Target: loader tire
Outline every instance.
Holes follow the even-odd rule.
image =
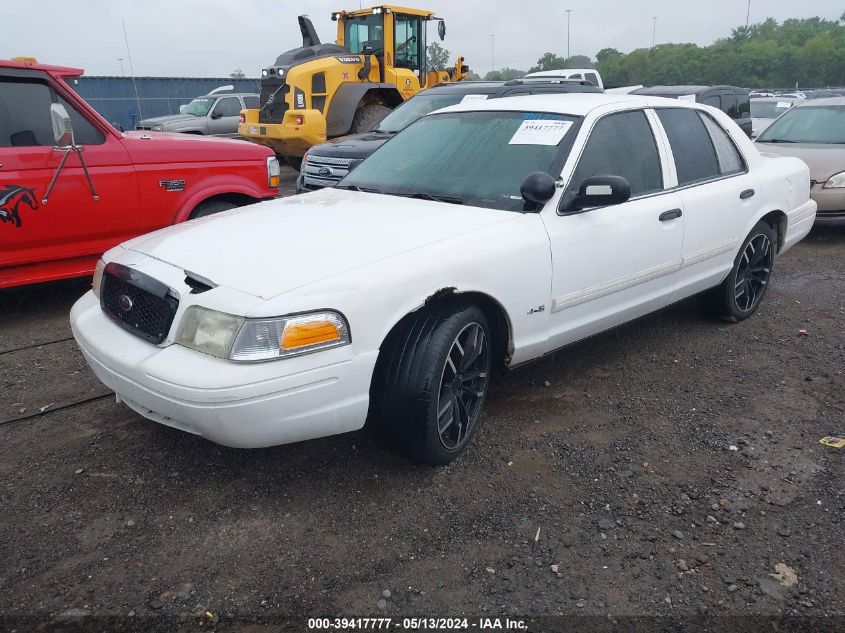
[[[376,104],[370,104],[359,108],[354,115],[350,130],[350,134],[358,134],[368,132],[374,129],[392,110],[384,105]]]

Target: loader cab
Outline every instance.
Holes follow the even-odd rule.
[[[360,54],[371,48],[378,62],[380,81],[394,84],[406,99],[427,86],[426,49],[426,25],[431,20],[439,20],[439,32],[446,33],[441,18],[433,18],[432,12],[385,6],[355,11],[337,13],[333,16],[338,22],[338,43],[344,46],[350,53]]]

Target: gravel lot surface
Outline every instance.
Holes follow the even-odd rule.
[[[756,317],[737,325],[704,320],[691,300],[584,342],[523,370],[496,378],[477,436],[465,456],[445,469],[416,466],[394,455],[367,431],[265,450],[233,450],[148,421],[107,397],[57,410],[62,405],[108,393],[88,369],[72,340],[46,343],[71,336],[67,316],[72,303],[88,288],[87,279],[0,291],[0,615],[34,615],[66,621],[82,615],[122,616],[121,626],[149,628],[181,619],[181,626],[250,631],[306,630],[305,617],[317,615],[375,616],[534,615],[597,616],[596,625],[627,617],[663,616],[733,628],[728,616],[798,616],[795,627],[837,630],[845,619],[845,482],[842,475],[845,450],[820,445],[822,436],[845,434],[845,230],[820,228],[776,263],[773,283]]]

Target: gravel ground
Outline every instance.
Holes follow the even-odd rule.
[[[0,587],[0,615],[42,617],[41,625],[58,626],[82,615],[117,616],[110,628],[205,627],[247,631],[306,630],[306,616],[563,616],[583,625],[682,622],[751,630],[754,616],[792,619],[787,628],[841,631],[845,620],[843,450],[820,445],[823,435],[845,435],[845,230],[820,228],[776,263],[774,282],[757,315],[738,326],[705,320],[690,300],[590,340],[525,369],[496,379],[478,434],[468,452],[454,464],[438,469],[411,464],[388,451],[376,436],[363,432],[264,450],[234,450],[149,422],[107,397],[50,413],[51,408],[104,393],[71,340],[38,346],[70,335],[66,314],[88,281],[60,282],[0,292]],[[36,620],[5,620],[6,627],[32,628]],[[45,414],[10,422],[47,406]]]

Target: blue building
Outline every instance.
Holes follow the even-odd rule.
[[[135,77],[133,86],[133,79],[129,77],[99,76],[83,76],[70,81],[74,90],[109,122],[121,125],[125,130],[134,129],[137,122],[143,118],[179,113],[179,106],[222,86],[233,86],[237,92],[258,93],[260,79],[205,78],[149,77]],[[137,99],[135,90],[137,86]]]

